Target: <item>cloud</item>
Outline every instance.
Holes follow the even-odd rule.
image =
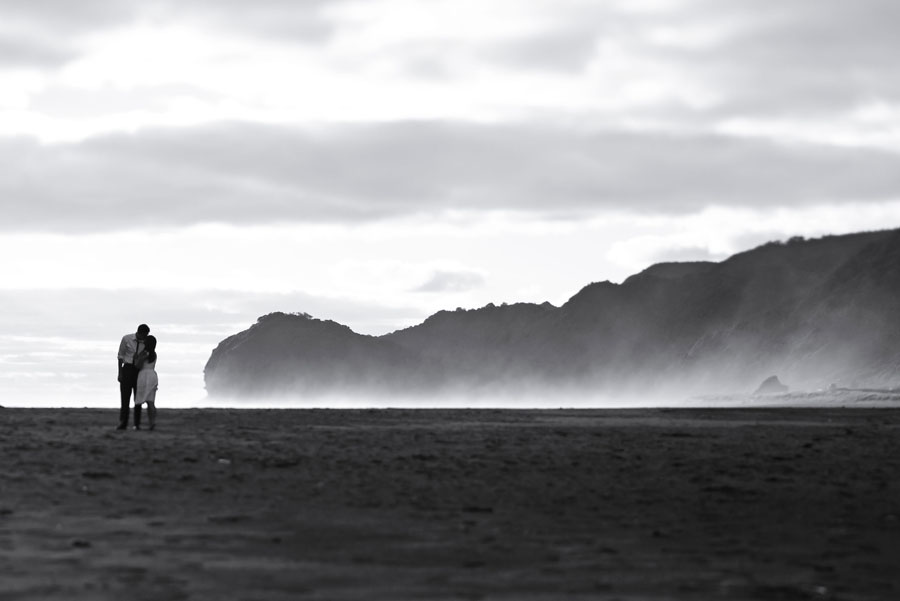
[[[714,253],[708,247],[702,246],[676,246],[676,247],[657,249],[651,255],[651,263],[670,262],[722,261],[729,256],[724,253]]]
[[[762,130],[759,121],[785,114],[796,125],[811,115],[837,128],[854,129],[850,112],[869,101],[886,107],[877,126],[883,147],[899,147],[890,106],[900,106],[900,79],[892,62],[900,47],[892,26],[900,11],[891,0],[857,2],[788,0],[764,11],[748,0],[724,3],[708,0],[638,3],[539,2],[519,4],[468,1],[421,3],[398,0],[361,5],[340,0],[192,1],[85,0],[77,5],[59,0],[0,3],[0,63],[50,68],[72,59],[97,32],[177,24],[186,38],[199,29],[213,48],[182,73],[172,74],[165,60],[156,66],[160,86],[118,79],[112,62],[88,61],[62,78],[28,83],[34,90],[12,90],[21,106],[6,115],[6,131],[83,132],[129,128],[135,132],[89,137],[75,144],[40,144],[27,138],[0,138],[0,192],[7,201],[0,210],[0,230],[103,231],[142,226],[180,226],[206,222],[267,224],[284,222],[357,223],[417,215],[433,216],[455,211],[516,211],[542,217],[580,218],[611,210],[684,215],[710,206],[759,207],[878,202],[900,198],[898,155],[869,148],[780,143],[776,128],[754,140],[709,132]],[[327,125],[329,103],[351,108],[340,117],[382,118],[433,106],[421,114],[491,116],[495,121],[400,121]],[[321,88],[305,91],[276,85],[290,65],[315,65]],[[237,71],[245,77],[266,64],[278,66],[256,82],[260,93],[240,96],[221,82]],[[248,120],[169,129],[140,127],[142,123],[192,123],[235,114]],[[678,105],[678,89],[711,91],[708,103]],[[214,57],[222,77],[182,82],[210,65]],[[318,45],[323,53],[281,51],[291,43]],[[251,43],[217,45],[221,36],[250,38]],[[530,90],[543,82],[540,99],[507,90]],[[290,112],[305,101],[316,110]],[[254,46],[253,39],[287,42]]]
[[[85,52],[92,53],[80,70],[114,87],[142,87],[140,70],[127,73],[103,58],[111,52],[102,35],[113,31],[128,39],[130,27],[143,28],[152,41],[174,31],[195,42],[196,62],[182,72],[163,61],[144,71],[173,86],[199,84],[213,97],[230,96],[235,102],[195,110],[194,121],[218,107],[226,116],[274,114],[273,106],[300,119],[375,115],[440,117],[465,114],[500,119],[508,115],[586,122],[653,124],[673,129],[711,130],[736,120],[833,118],[836,127],[853,121],[852,111],[869,104],[900,105],[900,80],[892,60],[900,51],[900,38],[894,31],[900,10],[894,0],[863,0],[859,2],[790,0],[760,10],[757,2],[700,0],[595,3],[573,0],[515,3],[467,0],[418,2],[391,0],[358,3],[347,0],[262,1],[86,0],[77,4],[60,0],[0,3],[0,66],[57,67]],[[178,111],[177,103],[154,103],[151,107],[133,100],[118,108],[136,120],[167,122],[159,115]],[[250,87],[260,93],[243,96],[227,83],[230,72],[255,80]],[[28,121],[51,127],[39,119],[61,114],[46,97]],[[285,93],[290,72],[311,91],[306,95]],[[69,73],[64,81],[49,82],[47,89],[79,85],[77,74]],[[118,114],[96,127],[130,120]],[[178,50],[190,55],[190,43]]]
[[[710,98],[699,111],[707,123],[730,117],[766,115],[804,117],[810,112],[844,112],[874,100],[900,101],[900,76],[896,71],[894,57],[900,54],[900,42],[895,25],[900,19],[900,6],[892,0],[863,0],[859,2],[790,0],[760,9],[758,1],[683,0],[658,3],[593,3],[585,2],[529,3],[529,8],[505,16],[512,21],[516,16],[525,23],[494,32],[491,39],[469,36],[451,56],[477,56],[480,63],[527,72],[551,71],[595,81],[602,99],[623,95],[623,88],[636,86],[651,96],[663,89],[670,95],[678,91],[670,88],[674,80],[685,89],[702,89]],[[678,107],[645,101],[630,106],[636,113],[673,110]]]
[[[153,14],[162,20],[195,22],[205,28],[217,27],[232,34],[264,38],[276,36],[285,41],[304,44],[326,41],[335,31],[336,24],[329,16],[327,9],[340,5],[347,0],[305,0],[301,3],[291,0],[257,0],[250,2],[239,0],[193,0],[190,4],[176,0],[158,0],[153,3]]]
[[[0,68],[57,68],[77,59],[85,52],[81,41],[142,23],[160,27],[170,25],[193,26],[202,31],[214,30],[227,35],[262,40],[278,39],[284,42],[299,44],[321,43],[335,32],[337,24],[326,11],[342,4],[345,0],[305,0],[301,3],[284,0],[257,0],[250,2],[235,0],[193,0],[186,2],[171,0],[80,0],[76,3],[59,0],[30,0],[26,2],[0,2]]]
[[[62,0],[31,0],[27,2],[0,2],[0,68],[57,68],[77,58],[82,51],[77,41],[83,37],[132,20],[136,15],[137,2],[110,2],[106,0],[86,0],[73,3]]]
[[[0,139],[0,192],[7,201],[0,208],[0,227],[22,230],[91,231],[203,223],[358,222],[460,210],[479,211],[508,210],[554,217],[577,217],[612,210],[637,212],[690,213],[708,206],[768,207],[848,202],[879,202],[900,197],[900,156],[881,151],[811,145],[781,145],[760,140],[704,135],[675,136],[651,132],[585,131],[528,125],[511,126],[445,122],[403,122],[386,124],[296,128],[230,122],[195,128],[145,130],[132,135],[108,135],[73,144],[42,145],[25,138]]]
[[[13,27],[31,31],[50,31],[75,35],[79,35],[105,28],[133,19],[142,3],[138,0],[123,0],[119,1],[101,0],[80,0],[77,5],[65,0],[31,0],[27,2],[3,1],[0,5],[0,14],[5,27]]]
[[[54,42],[22,36],[0,33],[0,67],[25,67],[50,68],[60,66],[75,57],[77,53],[65,42]]]
[[[431,276],[428,281],[415,290],[419,292],[437,293],[454,292],[463,292],[482,287],[485,283],[484,276],[480,273],[468,271],[435,271]]]
[[[804,117],[811,112],[848,111],[861,104],[880,99],[898,100],[900,81],[893,58],[900,52],[900,42],[894,25],[900,18],[900,6],[891,0],[864,0],[860,2],[791,0],[759,10],[759,4],[750,0],[724,3],[707,0],[689,1],[679,20],[683,27],[704,22],[729,24],[730,32],[709,47],[679,48],[664,44],[658,46],[657,55],[678,64],[693,77],[699,77],[716,86],[723,98],[715,113],[721,115],[759,115]]]
[[[81,0],[76,4],[62,0],[31,0],[27,2],[0,2],[0,20],[5,30],[40,36],[79,37],[130,26],[142,21],[157,25],[194,23],[204,29],[219,28],[234,33],[263,37],[276,34],[301,42],[320,39],[332,30],[326,9],[341,5],[346,0],[305,0],[301,3],[288,0],[257,0],[251,3],[238,0],[192,0],[188,2],[173,0]]]
[[[557,30],[540,31],[487,45],[480,54],[482,58],[492,62],[503,64],[526,70],[546,70],[551,72],[576,73],[583,70],[594,57],[598,43],[602,41],[604,34],[602,30],[585,27],[583,23],[574,25]]]
[[[164,113],[170,110],[173,102],[185,102],[202,103],[206,106],[222,101],[222,97],[196,86],[183,84],[179,85],[166,85],[123,87],[109,85],[93,88],[66,86],[49,86],[31,94],[29,102],[32,110],[44,114],[51,114],[81,124],[93,118],[101,120],[110,115],[120,115],[141,110],[148,112]]]

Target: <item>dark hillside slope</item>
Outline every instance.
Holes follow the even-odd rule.
[[[789,386],[811,388],[839,385],[891,386],[900,384],[900,229],[768,244],[736,255],[720,263],[666,263],[653,266],[619,284],[604,282],[589,284],[562,306],[519,304],[439,312],[418,325],[377,338],[361,336],[340,325],[311,319],[297,325],[269,315],[249,330],[224,341],[211,357],[206,373],[209,392],[265,391],[274,386],[283,390],[325,390],[347,386],[421,392],[462,391],[475,392],[578,389],[590,392],[646,392],[664,389],[700,393],[752,390],[766,377],[777,373]]]
[[[288,394],[319,394],[336,390],[358,392],[416,388],[428,374],[417,357],[392,343],[375,337],[361,335],[336,322],[318,320],[302,314],[273,313],[262,317],[250,328],[222,341],[213,352],[205,368],[206,389],[211,396],[254,397],[278,396]]]

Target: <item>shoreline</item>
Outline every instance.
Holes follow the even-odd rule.
[[[570,394],[546,395],[529,394],[518,396],[505,395],[412,397],[372,395],[325,395],[247,398],[229,397],[208,397],[196,401],[167,403],[165,397],[160,396],[156,405],[160,410],[207,409],[247,410],[262,409],[324,409],[347,410],[387,409],[410,410],[518,410],[531,411],[554,410],[599,410],[742,408],[873,408],[900,407],[900,387],[887,388],[834,388],[815,390],[799,390],[771,394],[728,393],[687,396],[672,396],[625,394],[618,396]],[[118,408],[117,397],[107,402],[89,405],[80,400],[66,403],[40,400],[11,404],[6,399],[1,408],[70,409],[97,409]]]

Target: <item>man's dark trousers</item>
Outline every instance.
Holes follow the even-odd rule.
[[[138,371],[133,364],[125,363],[122,368],[120,384],[121,403],[120,410],[120,418],[119,427],[127,428],[130,410],[130,400],[133,393],[136,397],[136,388]]]

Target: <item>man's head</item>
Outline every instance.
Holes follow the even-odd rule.
[[[136,334],[136,338],[139,340],[143,340],[149,334],[150,330],[149,326],[145,324],[140,324],[137,329]]]

